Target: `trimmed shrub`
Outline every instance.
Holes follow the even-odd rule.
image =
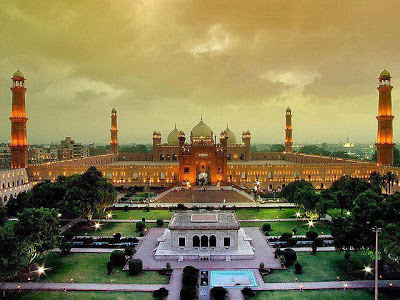
[[[130,259],[128,262],[129,270],[129,274],[134,276],[140,274],[142,272],[143,266],[142,260],[138,259]]]
[[[142,232],[145,228],[146,227],[145,222],[141,221],[140,221],[136,223],[136,230],[140,232]]]
[[[271,230],[271,226],[270,223],[264,223],[262,226],[262,231],[265,232],[269,232]]]
[[[64,240],[60,243],[59,247],[61,251],[61,254],[66,255],[70,253],[72,247],[72,243],[70,241],[66,241]]]
[[[261,270],[264,270],[265,266],[263,262],[262,261],[259,265],[259,269]]]
[[[182,277],[182,285],[184,286],[197,287],[198,285],[198,277],[197,275],[189,274],[184,274]]]
[[[192,266],[185,266],[183,270],[184,275],[185,274],[194,275],[198,276],[199,272],[199,269],[196,268]]]
[[[172,270],[171,264],[170,263],[166,263],[166,270],[168,271]]]
[[[285,266],[289,266],[293,264],[297,259],[297,255],[295,251],[294,250],[290,248],[287,248],[281,251],[281,252],[283,256],[285,259]]]
[[[186,206],[184,204],[180,203],[177,205],[177,209],[180,210],[185,210],[186,208]]]
[[[286,241],[290,238],[292,237],[292,233],[285,232],[284,234],[283,232],[280,238],[281,241]]]
[[[114,267],[114,264],[111,260],[107,262],[107,271],[108,275],[111,275],[113,271]]]
[[[293,234],[296,235],[298,230],[296,229],[298,228],[294,227],[292,229]]]
[[[125,255],[123,251],[121,250],[113,250],[110,256],[110,261],[112,261],[114,265],[115,266],[122,267],[124,266],[126,261],[125,259]]]
[[[312,254],[316,255],[315,254],[317,253],[317,247],[318,249],[317,244],[315,240],[312,244],[311,249],[312,247]]]
[[[157,219],[156,222],[157,227],[162,227],[164,223],[165,222],[161,219]]]
[[[322,238],[316,238],[314,242],[315,242],[317,247],[323,247],[324,242]]]
[[[189,286],[183,286],[180,293],[180,299],[183,300],[189,300],[198,299],[197,294],[197,289],[194,288]]]
[[[121,236],[121,233],[115,233],[114,236],[114,240],[115,242],[119,242],[121,238],[122,234]]]
[[[133,247],[131,246],[126,246],[124,250],[124,252],[125,256],[131,257],[130,256],[134,255],[135,251]]]
[[[306,232],[306,235],[307,239],[314,241],[318,236],[318,233],[315,231],[310,231]]]
[[[168,290],[164,288],[160,288],[160,289],[153,291],[153,297],[155,297],[157,299],[161,300],[165,299],[168,295]]]
[[[295,274],[302,274],[302,267],[300,263],[296,262],[294,266],[295,268]]]
[[[142,220],[142,222],[146,222],[146,219],[144,217],[140,220]]]
[[[213,287],[210,291],[210,293],[211,299],[218,300],[225,300],[227,293],[228,293],[226,289],[222,287]]]
[[[127,212],[129,211],[129,206],[127,205],[124,206],[124,211]]]
[[[292,247],[296,245],[297,241],[295,238],[291,238],[287,239],[286,243],[287,247]]]
[[[255,291],[253,291],[250,287],[246,287],[242,289],[242,293],[245,298],[255,297],[256,295]]]
[[[196,268],[192,266],[187,266],[183,268],[182,284],[183,286],[196,287],[198,286],[198,281],[199,269]]]
[[[150,207],[147,205],[145,208],[146,212],[150,212]]]

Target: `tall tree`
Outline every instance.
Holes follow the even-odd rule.
[[[292,182],[285,186],[281,192],[281,195],[289,202],[294,203],[295,199],[295,193],[299,190],[308,188],[310,189],[314,189],[313,185],[309,182],[304,180],[299,180]]]
[[[26,209],[18,215],[18,221],[14,226],[15,235],[26,242],[30,249],[28,256],[30,257],[31,262],[35,257],[53,249],[57,244],[59,232],[59,221],[57,216],[57,212],[55,209],[39,208],[29,208],[31,209]]]
[[[387,194],[391,195],[390,194],[393,189],[394,182],[398,179],[396,175],[390,171],[386,174],[386,175]]]
[[[329,188],[331,192],[335,194],[336,199],[338,207],[341,209],[341,215],[344,209],[348,209],[352,206],[353,202],[358,195],[366,191],[371,188],[371,184],[367,181],[352,177],[348,176],[343,176],[338,180],[334,182],[330,188]]]
[[[0,282],[4,281],[3,280],[16,275],[22,268],[27,266],[29,262],[29,254],[28,256],[29,247],[25,241],[20,237],[14,234],[14,230],[12,226],[4,226],[0,228]]]

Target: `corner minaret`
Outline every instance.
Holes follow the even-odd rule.
[[[392,125],[394,117],[392,114],[392,108],[391,91],[393,87],[391,85],[391,78],[390,74],[387,70],[383,70],[378,78],[379,84],[377,88],[379,92],[379,103],[377,121],[378,119],[378,129],[376,146],[377,148],[377,163],[380,165],[393,165],[394,146],[393,139],[393,127]]]
[[[118,133],[117,114],[117,112],[115,108],[113,108],[111,112],[111,131],[110,129],[111,135],[111,139],[110,143],[111,149],[111,154],[118,154],[119,152]]]
[[[18,70],[14,73],[12,78],[13,84],[11,88],[12,94],[12,116],[10,117],[11,125],[11,142],[10,146],[11,152],[11,168],[26,168],[28,165],[28,151],[27,136],[26,123],[29,118],[26,118],[25,101],[25,95],[26,89],[24,85],[25,78],[22,72]]]
[[[289,106],[286,110],[286,118],[285,137],[285,152],[292,153],[292,147],[293,143],[292,134],[292,115],[290,107]]]

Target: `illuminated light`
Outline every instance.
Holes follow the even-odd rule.
[[[296,212],[295,216],[298,218],[301,216],[300,212]]]
[[[364,268],[364,271],[367,273],[372,273],[372,268],[368,266]]]
[[[347,216],[350,216],[351,214],[350,210],[349,212],[348,210],[346,213]]]
[[[101,229],[101,224],[99,223],[95,223],[94,227],[96,229],[94,230]]]
[[[37,270],[37,272],[39,275],[39,276],[45,273],[45,269],[44,266],[39,266]]]
[[[307,224],[309,228],[314,227],[314,223],[311,219],[310,222],[309,220]]]

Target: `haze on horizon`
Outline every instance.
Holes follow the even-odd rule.
[[[229,125],[239,138],[242,131],[250,129],[253,143],[284,143],[284,111],[289,105],[293,111],[294,143],[340,142],[348,138],[353,142],[375,142],[377,126],[376,118],[378,102],[377,79],[380,71],[385,68],[392,73],[395,142],[400,142],[399,110],[400,64],[398,57],[400,51],[399,20],[400,1],[281,1],[60,1],[19,1],[4,1],[0,7],[0,96],[1,102],[0,143],[10,140],[11,76],[18,68],[25,74],[28,91],[26,95],[28,138],[29,144],[57,142],[69,135],[79,142],[107,144],[110,138],[110,111],[114,106],[119,113],[119,143],[150,143],[153,130],[161,131],[164,141],[176,122],[178,128],[188,134],[203,113],[203,119],[217,135]]]

